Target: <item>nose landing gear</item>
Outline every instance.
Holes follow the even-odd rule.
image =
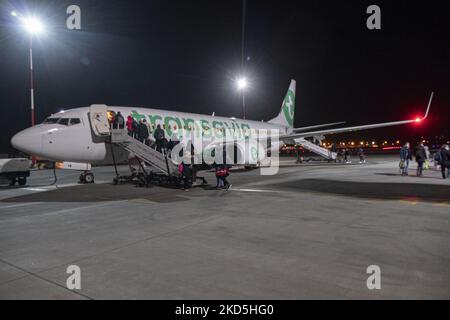
[[[79,183],[84,184],[90,184],[94,183],[94,174],[91,172],[86,171],[81,173],[79,179]]]

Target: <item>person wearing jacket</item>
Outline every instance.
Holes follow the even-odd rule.
[[[124,129],[125,125],[125,121],[120,111],[116,114],[115,120],[114,129]]]
[[[400,153],[400,158],[401,162],[400,163],[400,167],[402,171],[402,176],[406,176],[408,175],[409,161],[412,160],[412,156],[410,148],[410,143],[408,142],[406,142],[404,146],[401,148]]]
[[[228,182],[226,178],[229,176],[230,171],[228,166],[223,164],[221,165],[217,165],[216,168],[215,175],[216,173],[217,184],[216,188],[219,189],[224,189],[228,190],[230,189],[232,185]]]
[[[440,161],[442,175],[443,179],[450,178],[449,171],[450,173],[450,149],[449,145],[444,144],[441,148],[439,152],[440,154]]]
[[[417,171],[417,176],[419,177],[423,175],[423,171],[424,163],[426,160],[426,154],[425,149],[423,143],[419,143],[417,147],[416,146],[414,154],[417,164],[418,164]]]
[[[182,190],[187,191],[191,188],[192,184],[192,166],[183,162],[179,165],[178,169],[181,176],[183,182],[182,189]]]
[[[130,114],[127,118],[126,126],[127,130],[129,136],[133,137],[134,135],[134,128],[133,124],[134,120]]]
[[[158,124],[156,129],[154,133],[154,137],[156,142],[156,149],[158,152],[162,152],[163,146],[164,148],[165,133],[160,124]]]
[[[147,125],[141,120],[139,124],[138,125],[138,140],[142,142],[147,144],[148,143],[149,133]]]

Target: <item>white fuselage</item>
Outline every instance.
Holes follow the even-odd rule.
[[[47,160],[90,163],[100,163],[110,161],[110,147],[105,143],[105,139],[97,136],[93,133],[89,116],[90,107],[82,107],[54,114],[41,124],[22,131],[13,137],[11,141],[15,148],[24,152]],[[108,106],[108,110],[116,113],[120,111],[126,121],[129,114],[138,121],[145,118],[153,130],[159,125],[164,129],[167,139],[171,139],[182,128],[189,132],[201,129],[205,142],[209,139],[220,139],[225,131],[233,132],[235,141],[240,142],[254,139],[255,133],[259,130],[279,130],[280,134],[287,134],[288,127],[261,122],[187,113],[145,108],[125,107],[116,107]],[[176,137],[181,143],[186,138],[186,134]],[[126,157],[127,153],[121,152],[120,159]],[[272,145],[272,149],[279,148],[279,145]]]

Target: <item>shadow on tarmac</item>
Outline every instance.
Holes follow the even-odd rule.
[[[380,183],[345,181],[341,181],[322,179],[305,179],[303,180],[291,181],[283,183],[277,184],[278,187],[296,190],[308,191],[362,198],[377,199],[405,200],[410,201],[415,200],[420,201],[437,202],[450,201],[450,185],[440,185],[417,183],[410,183],[406,182],[400,183]]]
[[[150,188],[141,188],[130,185],[121,185],[115,186],[111,184],[92,184],[90,185],[80,185],[71,187],[67,187],[48,191],[35,193],[11,198],[5,199],[0,202],[11,202],[15,203],[28,202],[99,202],[117,201],[140,199],[148,200],[153,202],[166,203],[184,201],[187,199],[178,197],[180,190],[176,189],[152,187]]]

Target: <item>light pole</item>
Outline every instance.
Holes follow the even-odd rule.
[[[245,100],[245,90],[246,90],[248,86],[248,82],[246,78],[243,77],[236,80],[236,84],[238,91],[240,91],[242,95],[242,101],[243,115],[243,119],[246,119],[246,115]]]
[[[35,126],[35,106],[34,91],[33,68],[33,37],[40,34],[44,31],[44,26],[38,18],[32,16],[30,17],[24,17],[15,11],[11,11],[11,15],[19,20],[22,26],[27,32],[29,36],[29,59],[30,81],[30,96],[31,118],[31,122],[32,126]]]

